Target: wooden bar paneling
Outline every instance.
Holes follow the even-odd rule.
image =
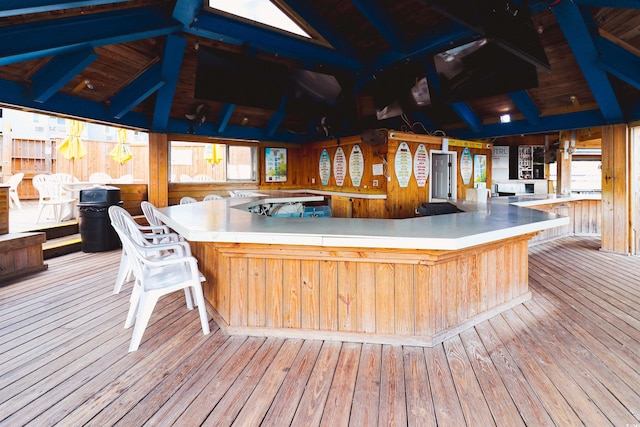
[[[530,298],[528,287],[528,244],[531,234],[456,251],[376,249],[193,242],[194,252],[206,277],[205,294],[215,317],[229,333],[295,337],[319,335],[348,341],[408,344],[430,346],[461,330]]]
[[[9,200],[9,186],[0,186],[0,235],[9,233],[9,211],[10,207]]]
[[[607,251],[624,254],[628,254],[631,246],[630,237],[629,211],[630,207],[629,188],[627,165],[629,160],[628,129],[625,124],[604,126],[602,133],[602,193],[603,213],[602,236],[602,249]]]

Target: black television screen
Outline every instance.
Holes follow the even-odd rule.
[[[441,86],[443,100],[447,103],[469,100],[537,87],[538,83],[537,70],[535,66],[497,45],[485,39],[481,39],[456,48],[448,50],[434,56],[434,63]]]
[[[423,3],[430,5],[440,12],[471,28],[493,43],[512,53],[527,62],[547,71],[551,71],[549,63],[535,26],[532,21],[530,11],[524,1],[520,4],[509,0],[419,0]]]
[[[198,51],[198,55],[195,84],[195,97],[199,99],[215,101],[246,106],[276,110],[278,109],[290,85],[290,71],[286,66],[276,63],[245,55],[210,48],[201,46]]]

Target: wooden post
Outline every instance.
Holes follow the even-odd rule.
[[[631,148],[630,150],[631,156],[629,176],[630,177],[631,209],[631,253],[635,255],[640,255],[640,169],[640,127],[633,127],[631,130]]]
[[[8,122],[6,122],[4,131],[2,139],[2,149],[1,153],[2,167],[2,177],[1,182],[5,182],[12,174],[12,145],[13,147],[11,124]]]
[[[631,239],[630,190],[631,151],[629,145],[629,130],[626,124],[604,126],[602,133],[602,204],[603,208],[602,223],[602,250],[624,254],[631,253],[632,243]]]
[[[564,132],[560,132],[560,146],[557,155],[557,173],[556,194],[565,196],[571,194],[571,167],[572,153],[570,153],[572,137],[575,145],[575,134],[573,130],[571,134]]]
[[[169,142],[166,134],[149,133],[149,152],[148,201],[159,207],[164,207],[168,206],[169,147]]]

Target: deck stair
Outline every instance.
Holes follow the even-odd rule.
[[[46,240],[43,244],[43,259],[48,259],[59,256],[79,251],[81,250],[81,238],[77,221],[68,221],[63,223],[59,224],[36,227],[28,231],[44,232],[46,235]]]

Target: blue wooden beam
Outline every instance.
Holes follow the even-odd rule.
[[[32,98],[37,102],[44,102],[47,100],[63,87],[75,76],[81,71],[98,58],[98,56],[93,49],[83,49],[83,50],[57,56],[52,59],[36,72],[32,78]]]
[[[225,104],[221,110],[218,119],[218,132],[223,133],[226,129],[234,111],[236,106],[235,104]]]
[[[0,4],[0,17],[7,17],[28,14],[41,13],[83,7],[125,2],[131,0],[68,0],[64,1],[60,0],[3,0]]]
[[[311,142],[308,135],[303,135],[285,131],[276,132],[272,137],[267,136],[266,128],[257,128],[246,126],[227,126],[224,132],[218,132],[217,124],[205,122],[197,128],[198,135],[207,136],[217,138],[254,140],[263,141],[272,140],[284,142],[298,143]],[[188,121],[171,119],[168,126],[167,133],[176,134],[188,134],[189,126]]]
[[[312,42],[254,25],[211,13],[200,13],[192,27],[185,29],[189,33],[237,45],[249,45],[258,50],[310,64],[322,64],[349,70],[359,70],[363,67],[354,59],[326,47],[318,45]]]
[[[403,42],[398,35],[401,33],[397,26],[390,20],[387,12],[380,3],[380,0],[351,0],[356,7],[391,46],[393,50],[402,52],[406,49]]]
[[[541,113],[529,95],[525,90],[514,92],[508,94],[518,109],[524,116],[527,121],[531,124],[536,125],[539,121],[539,117]]]
[[[181,24],[167,17],[160,9],[148,8],[139,8],[96,14],[79,16],[4,27],[0,27],[0,66],[11,64],[52,55],[57,55],[82,49],[126,42],[169,34],[182,28]]]
[[[267,128],[266,132],[268,136],[272,137],[273,136],[284,119],[286,115],[285,109],[288,98],[285,94],[282,99],[278,110],[273,113],[268,123],[267,124]]]
[[[551,7],[553,12],[577,61],[606,121],[611,123],[620,121],[623,116],[622,111],[606,72],[597,65],[598,54],[587,25],[578,6],[572,2],[564,0]]]
[[[457,102],[449,105],[452,109],[465,123],[473,132],[480,132],[482,125],[482,121],[477,115],[469,106],[469,105],[463,102]]]
[[[161,79],[161,68],[160,64],[155,64],[147,70],[122,90],[111,98],[110,114],[117,119],[121,118],[141,102],[147,98],[165,84]]]
[[[625,49],[602,37],[596,36],[593,40],[600,55],[597,64],[604,70],[614,75],[620,79],[640,90],[640,57],[636,56]]]
[[[167,36],[162,57],[161,68],[161,79],[165,84],[157,92],[151,128],[154,132],[163,132],[167,127],[169,118],[181,67],[183,57],[187,42],[185,38],[174,34]]]
[[[198,12],[203,6],[203,0],[177,0],[173,12],[172,17],[176,20],[180,22],[186,27],[188,27],[194,23],[195,17]]]
[[[28,88],[21,84],[0,79],[0,103],[11,105],[18,105],[26,109],[70,117],[76,117],[107,124],[145,130],[149,129],[149,123],[147,117],[142,114],[134,112],[129,113],[121,120],[116,120],[108,113],[103,103],[85,100],[81,98],[61,93],[57,93],[53,96],[43,103],[39,103],[28,97]]]

